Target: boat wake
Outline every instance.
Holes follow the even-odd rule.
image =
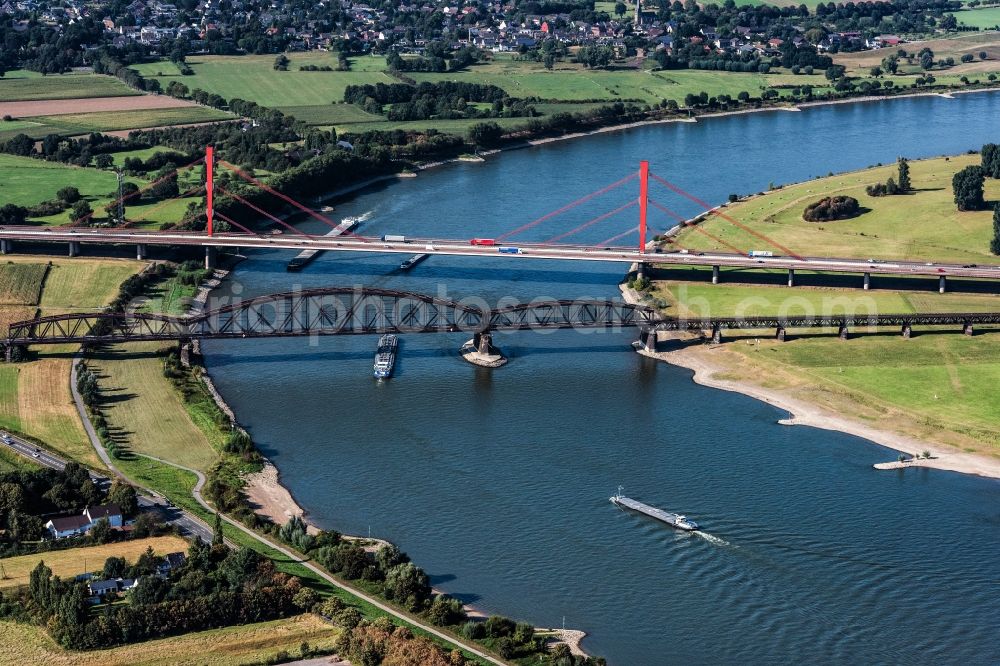
[[[694,533],[709,542],[719,546],[731,546],[730,542],[727,541],[721,538],[700,530]]]
[[[360,222],[364,222],[372,218],[374,214],[374,210],[370,210],[355,218]]]

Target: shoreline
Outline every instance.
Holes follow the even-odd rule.
[[[704,351],[704,346],[657,352],[638,350],[641,355],[692,371],[692,382],[708,387],[742,394],[788,412],[789,416],[776,422],[781,425],[804,425],[856,436],[883,447],[914,457],[925,450],[931,452],[931,457],[906,462],[888,461],[873,465],[874,469],[881,470],[921,467],[981,476],[987,478],[1000,479],[1000,460],[980,454],[962,452],[954,448],[900,433],[881,429],[855,420],[841,414],[793,397],[780,390],[767,389],[751,382],[716,378],[715,374],[727,369],[705,357],[711,351]],[[625,301],[637,305],[642,301],[635,292],[623,283],[620,288]]]

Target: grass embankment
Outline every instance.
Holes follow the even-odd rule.
[[[307,642],[312,649],[332,649],[339,632],[312,614],[306,614],[281,620],[224,628],[149,641],[111,649],[82,652],[68,651],[58,646],[41,627],[9,622],[0,622],[0,666],[30,663],[43,663],[55,666],[165,666],[178,664],[222,666],[235,666],[262,662],[282,651],[294,656],[300,654],[300,646]]]
[[[788,342],[772,341],[770,331],[727,332],[721,347],[695,347],[686,351],[716,368],[715,377],[752,385],[812,403],[884,431],[897,432],[929,442],[950,445],[964,451],[1000,456],[1000,437],[996,425],[1000,396],[994,389],[1000,379],[1000,354],[997,350],[997,332],[983,329],[972,338],[950,331],[915,329],[911,340],[903,340],[898,330],[860,331],[847,342],[820,331],[789,331]],[[752,228],[794,249],[809,248],[809,254],[932,260],[997,262],[988,252],[988,238],[992,228],[990,212],[956,212],[951,197],[951,174],[979,160],[979,155],[910,162],[915,194],[871,199],[864,194],[864,186],[896,174],[895,166],[834,176],[784,188],[730,207],[726,212]],[[747,281],[767,282],[778,275],[723,270],[721,285],[707,285],[707,270],[664,272],[670,279],[656,282],[653,295],[668,305],[667,312],[683,315],[747,315],[1000,311],[1000,295],[993,293],[936,293],[934,281],[927,281],[926,290],[918,291],[920,282],[874,277],[872,291],[848,288],[748,285]],[[855,219],[817,224],[801,220],[804,204],[833,193],[852,195],[872,210]],[[717,218],[705,224],[710,231],[741,247],[759,247],[761,241]],[[680,237],[683,244],[705,249],[722,249],[689,230]],[[799,274],[801,282],[838,284],[838,278]],[[988,181],[987,198],[1000,199],[998,182]]]
[[[65,579],[84,573],[100,570],[108,557],[123,557],[130,562],[134,562],[147,548],[151,547],[156,554],[161,555],[173,552],[186,552],[189,544],[185,539],[172,535],[167,535],[94,546],[51,551],[40,553],[7,558],[0,560],[7,578],[0,580],[0,589],[19,586],[28,584],[31,572],[41,560],[57,575]]]
[[[792,251],[815,256],[824,256],[953,262],[979,262],[997,260],[989,252],[989,241],[992,236],[992,211],[958,212],[954,204],[951,181],[954,174],[966,166],[980,163],[980,155],[963,155],[955,157],[910,161],[910,174],[915,192],[907,195],[875,198],[866,194],[865,187],[897,176],[896,164],[837,175],[788,186],[729,206],[725,213]],[[829,195],[847,195],[856,198],[865,212],[853,219],[816,223],[804,221],[801,214],[806,205]],[[777,250],[746,231],[719,217],[712,217],[702,224],[703,229],[740,249]],[[730,252],[729,248],[689,228],[679,235],[678,243],[691,249]],[[1000,202],[1000,181],[986,179],[986,200]]]
[[[14,364],[0,364],[0,426],[35,438],[56,452],[92,467],[102,466],[87,438],[73,403],[69,387],[72,346],[38,347],[33,361]],[[102,307],[113,299],[121,282],[143,265],[139,262],[103,259],[57,259],[14,255],[0,263],[0,327],[6,332],[6,325],[13,321],[33,318],[38,310],[47,315],[76,310],[87,310]]]

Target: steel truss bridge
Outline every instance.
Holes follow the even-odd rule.
[[[857,314],[853,315],[671,318],[650,307],[609,300],[549,300],[494,307],[469,299],[457,301],[416,293],[374,288],[340,288],[336,287],[280,293],[249,299],[198,314],[180,317],[140,312],[115,313],[101,312],[58,315],[11,323],[6,341],[8,347],[44,344],[187,340],[192,339],[240,339],[340,335],[432,333],[466,333],[481,335],[498,331],[638,328],[645,337],[660,331],[711,331],[717,339],[723,330],[752,329],[774,329],[781,338],[789,328],[838,328],[844,336],[849,327],[899,326],[907,337],[911,326],[959,326],[969,334],[973,325],[1000,324],[1000,313]]]

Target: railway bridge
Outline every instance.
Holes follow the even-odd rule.
[[[5,342],[9,361],[12,348],[69,343],[94,344],[139,341],[186,341],[196,339],[225,339],[240,340],[280,337],[434,333],[471,334],[478,349],[489,349],[493,332],[574,329],[638,329],[639,342],[647,349],[656,350],[659,331],[705,332],[719,343],[724,331],[769,329],[782,341],[789,329],[836,329],[842,339],[855,327],[897,327],[904,337],[910,337],[914,326],[950,326],[971,336],[976,325],[1000,325],[1000,312],[869,314],[682,318],[667,316],[655,308],[612,300],[545,300],[491,307],[481,299],[452,300],[418,293],[367,287],[333,287],[280,293],[253,298],[192,315],[177,316],[140,312],[96,312],[54,315],[11,323]]]

